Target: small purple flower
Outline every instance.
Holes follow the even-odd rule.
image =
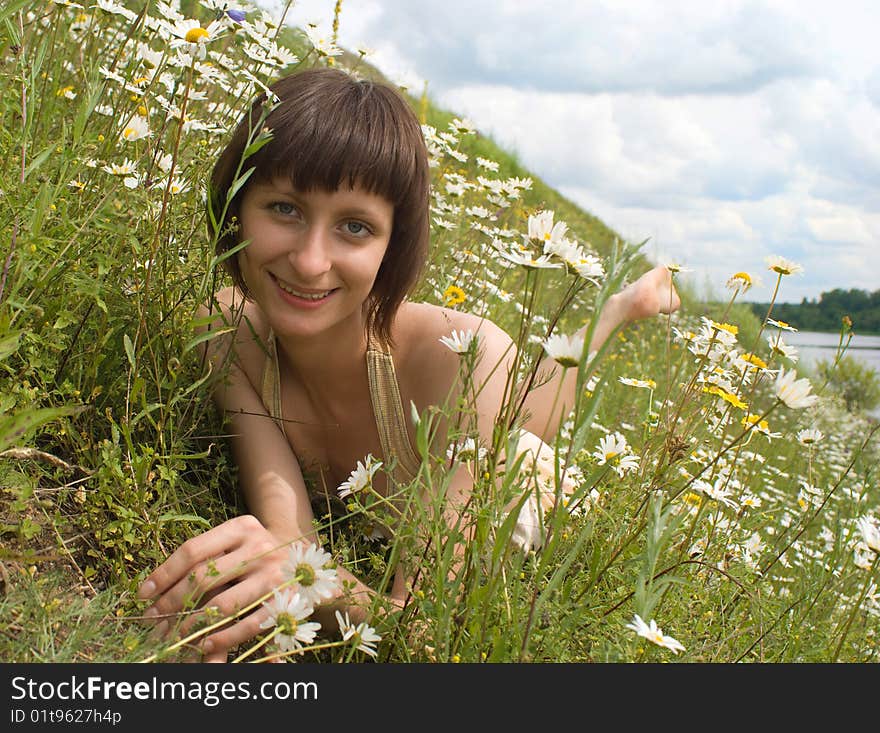
[[[244,21],[246,16],[246,12],[241,10],[235,9],[231,9],[226,11],[229,18],[235,22],[240,23]]]

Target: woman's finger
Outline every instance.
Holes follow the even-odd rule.
[[[271,542],[269,533],[257,519],[249,514],[226,521],[220,525],[185,542],[144,580],[137,593],[140,599],[150,599],[161,595],[191,573],[194,568],[205,562],[231,552],[257,537],[263,539],[268,548]]]
[[[212,591],[224,586],[237,585],[240,578],[247,575],[257,575],[263,578],[263,583],[276,585],[282,581],[281,564],[281,557],[269,558],[263,555],[254,556],[253,547],[234,551],[218,558],[213,558],[197,566],[159,597],[147,612],[161,617],[205,606],[207,600],[213,596]]]

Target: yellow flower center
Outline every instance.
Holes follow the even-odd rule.
[[[448,306],[460,304],[464,302],[466,298],[464,291],[459,287],[451,284],[444,292],[445,304]]]
[[[714,323],[715,327],[720,330],[723,330],[730,333],[734,335],[738,335],[738,327],[735,325],[724,323]]]
[[[186,32],[185,39],[187,43],[199,43],[205,41],[209,35],[209,32],[205,29],[201,27],[195,27]]]
[[[279,630],[279,633],[291,636],[295,635],[298,624],[297,618],[286,612],[281,612],[276,617],[276,624]]]
[[[752,354],[743,354],[741,357],[743,360],[759,368],[763,369],[767,369],[767,364],[761,358],[756,355]]]
[[[618,455],[618,451],[608,451],[605,453],[605,457],[606,461],[614,458]]]
[[[313,567],[307,563],[302,563],[297,566],[295,574],[300,584],[305,587],[311,586],[315,583],[316,577]]]
[[[734,274],[733,278],[740,280],[749,285],[752,283],[752,279],[748,273],[744,272],[738,272]]]

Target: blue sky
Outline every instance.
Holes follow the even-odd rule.
[[[880,290],[880,54],[873,50],[880,21],[880,3],[871,1],[704,0],[547,0],[529,2],[510,0],[343,0],[339,43],[350,48],[361,45],[371,48],[370,60],[392,79],[418,93],[425,84],[436,103],[471,120],[542,179],[632,241],[649,240],[645,252],[657,262],[679,262],[693,271],[684,275],[700,293],[722,294],[727,276],[742,269],[762,278],[764,285],[748,294],[755,300],[769,300],[773,280],[763,261],[767,255],[780,254],[802,265],[805,273],[785,279],[779,300],[800,301],[836,287]],[[329,30],[333,0],[300,0],[288,11],[287,21],[299,26],[311,21]]]

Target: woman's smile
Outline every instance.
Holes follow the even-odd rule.
[[[291,285],[275,275],[270,273],[280,291],[280,295],[284,301],[296,307],[311,308],[316,308],[327,302],[339,288],[334,288],[323,290],[319,290],[303,288]]]

